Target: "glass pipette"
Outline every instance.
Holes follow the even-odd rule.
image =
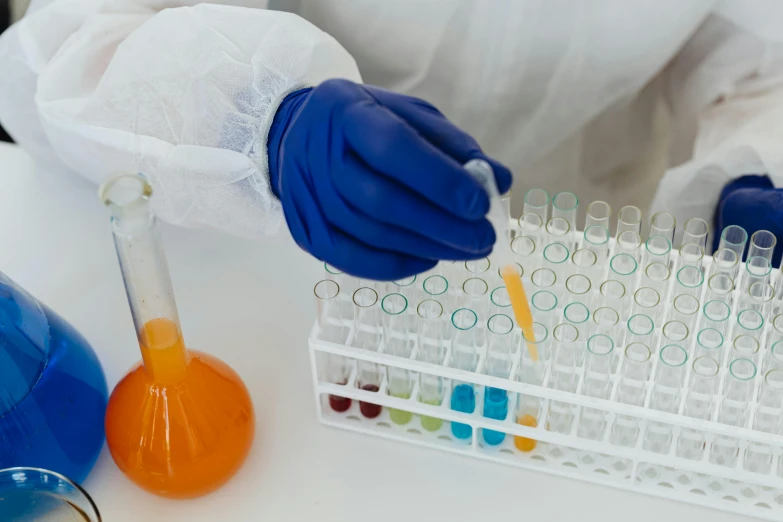
[[[515,318],[524,334],[525,340],[530,341],[527,345],[532,361],[538,361],[538,355],[535,340],[532,315],[524,289],[509,243],[508,226],[509,219],[505,212],[495,180],[494,173],[490,165],[485,160],[475,159],[466,163],[463,167],[480,183],[487,193],[490,199],[490,209],[488,217],[496,232],[496,239],[494,250],[501,267],[501,274],[508,292]]]

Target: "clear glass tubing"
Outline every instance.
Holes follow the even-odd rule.
[[[607,202],[601,201],[593,201],[587,206],[585,225],[585,230],[589,229],[592,226],[599,226],[609,230],[610,228],[610,221],[612,214],[611,206]]]
[[[531,189],[526,194],[524,198],[523,214],[535,214],[539,216],[542,223],[547,223],[549,218],[548,212],[549,206],[549,195],[544,189]]]
[[[719,245],[719,250],[724,249],[730,250],[734,252],[738,260],[742,260],[748,239],[748,235],[744,228],[736,225],[731,225],[724,228],[721,234]]]
[[[620,209],[618,215],[616,233],[618,237],[625,231],[631,231],[637,234],[641,233],[642,218],[643,216],[642,212],[637,206],[625,206]]]
[[[576,230],[576,222],[579,200],[577,196],[570,192],[561,192],[552,197],[552,218],[564,218],[570,224],[570,230]]]
[[[670,247],[674,239],[676,224],[676,218],[671,214],[663,212],[660,212],[653,215],[650,221],[650,228],[649,237],[654,237],[659,236],[668,239]]]

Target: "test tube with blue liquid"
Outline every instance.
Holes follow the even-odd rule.
[[[452,343],[451,366],[456,369],[475,373],[478,361],[478,348],[479,348],[477,327],[478,319],[476,313],[470,309],[462,308],[453,313],[451,318],[452,336]],[[471,414],[475,412],[476,402],[474,384],[453,380],[450,403],[451,410]],[[458,439],[467,440],[472,437],[472,427],[467,424],[452,422],[451,427],[452,434]]]
[[[513,362],[519,342],[515,338],[513,321],[509,316],[502,314],[495,314],[487,322],[488,339],[487,346],[486,373],[492,376],[506,379],[510,378]],[[508,414],[508,392],[503,389],[487,386],[484,391],[484,404],[483,415],[488,418],[504,421]],[[499,445],[505,438],[505,433],[496,431],[484,429],[482,434],[485,442],[491,445]]]

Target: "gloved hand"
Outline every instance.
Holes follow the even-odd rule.
[[[767,230],[773,233],[778,239],[772,260],[774,269],[779,266],[783,249],[783,189],[775,189],[771,181],[767,176],[753,175],[747,175],[734,180],[726,185],[723,189],[715,215],[715,233],[713,239],[713,249],[717,249],[723,228],[730,225],[739,225],[747,231],[749,240],[753,233],[759,230]]]
[[[274,193],[281,201],[288,226],[294,239],[305,251],[349,274],[377,280],[395,280],[428,270],[439,260],[468,260],[488,256],[495,239],[495,232],[486,217],[490,201],[484,189],[460,166],[472,158],[483,158],[492,164],[501,194],[510,188],[512,177],[508,169],[484,155],[475,140],[448,121],[439,111],[425,101],[345,80],[329,80],[312,89],[305,89],[289,94],[277,111],[268,139],[270,182]]]

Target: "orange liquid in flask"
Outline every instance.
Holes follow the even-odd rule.
[[[137,485],[155,494],[175,498],[195,497],[211,492],[229,480],[243,464],[253,442],[255,423],[251,399],[241,379],[230,367],[218,359],[204,353],[186,350],[177,324],[171,320],[159,318],[147,322],[138,336],[143,362],[122,379],[113,392],[109,401],[105,422],[107,442],[112,455],[119,468]]]

